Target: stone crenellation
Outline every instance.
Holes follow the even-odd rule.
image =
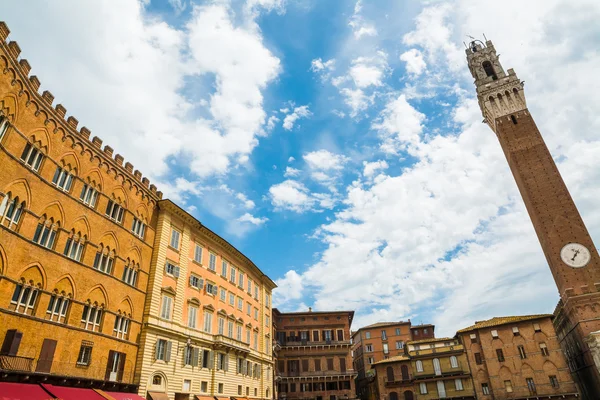
[[[115,170],[119,170],[134,179],[132,184],[147,192],[154,201],[162,199],[162,192],[157,190],[156,186],[150,183],[148,177],[142,177],[142,173],[134,168],[132,164],[124,161],[124,157],[119,154],[113,155],[114,149],[106,144],[102,150],[102,140],[95,135],[90,141],[91,132],[86,126],[76,130],[79,122],[73,115],[65,119],[67,109],[62,104],[58,104],[53,108],[54,97],[50,91],[44,90],[40,95],[39,91],[41,84],[36,75],[30,75],[31,66],[26,59],[19,59],[21,49],[16,41],[7,41],[10,31],[5,21],[0,21],[0,38],[1,46],[6,48],[6,53],[11,59],[5,61],[4,73],[12,72],[13,76],[12,84],[20,86],[19,96],[27,95],[27,104],[33,104],[37,109],[36,114],[43,113],[46,117],[46,125],[51,123],[55,125],[54,132],[61,131],[81,140],[83,146],[88,147],[111,164]],[[5,57],[0,56],[0,60]]]

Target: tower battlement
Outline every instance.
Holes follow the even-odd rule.
[[[65,119],[68,110],[61,104],[53,105],[55,99],[51,92],[47,90],[39,92],[41,84],[36,75],[30,75],[31,66],[26,59],[20,59],[21,49],[16,41],[8,41],[10,30],[4,21],[0,21],[0,65],[3,69],[3,74],[11,74],[12,78],[11,86],[17,85],[19,89],[18,95],[27,97],[26,105],[35,107],[35,116],[42,114],[45,118],[44,124],[50,128],[53,127],[53,132],[69,135],[85,149],[105,160],[111,167],[132,179],[132,184],[140,189],[156,201],[162,199],[162,192],[158,191],[155,185],[150,183],[149,179],[143,176],[139,170],[134,170],[134,166],[130,163],[125,161],[123,155],[115,154],[113,148],[108,145],[103,146],[103,141],[97,135],[90,139],[91,131],[83,125],[78,131],[79,120],[73,116],[69,116]]]

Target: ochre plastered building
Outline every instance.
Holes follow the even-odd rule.
[[[277,398],[293,400],[298,399],[331,400],[350,399],[356,398],[354,380],[356,376],[352,364],[350,327],[354,315],[354,311],[342,311],[300,312],[282,313],[274,309],[277,354],[276,365]]]
[[[482,42],[474,40],[466,50],[467,59],[470,71],[475,80],[478,100],[485,121],[497,136],[525,204],[561,297],[554,321],[559,338],[575,380],[579,383],[584,399],[595,400],[600,399],[600,372],[596,365],[590,347],[595,347],[596,335],[589,335],[600,330],[600,257],[589,233],[527,106],[522,82],[511,68],[504,71],[491,41]],[[541,74],[540,79],[548,79]]]
[[[21,58],[17,42],[5,43],[10,30],[0,22],[0,340],[0,371],[3,380],[55,383],[62,385],[97,387],[113,390],[135,390],[134,367],[137,354],[153,245],[157,203],[161,196],[154,186],[119,155],[97,137],[90,138],[90,130],[84,127],[78,129],[78,120],[71,116],[65,119],[66,108],[59,104],[53,106],[54,98],[50,92],[38,93],[40,81],[31,75],[29,63]]]
[[[168,399],[225,398],[269,399],[273,397],[273,369],[271,292],[275,285],[255,264],[225,240],[203,225],[188,213],[169,200],[161,200],[159,206],[154,255],[152,260],[136,376],[140,383],[139,395],[156,400]]]
[[[352,333],[352,337],[353,341],[352,346],[354,368],[357,374],[356,385],[357,394],[361,399],[365,400],[369,399],[374,400],[377,398],[377,391],[373,383],[375,378],[371,372],[373,364],[388,358],[404,354],[404,344],[412,339],[411,321],[398,321],[396,322],[382,322],[373,324],[363,327]],[[433,326],[424,328],[416,327],[420,335],[433,334]]]
[[[499,317],[477,322],[472,326],[459,330],[457,334],[465,348],[478,399],[530,399],[534,398],[555,399],[574,399],[579,398],[578,390],[571,376],[565,356],[562,351],[552,321],[552,314],[509,317]]]

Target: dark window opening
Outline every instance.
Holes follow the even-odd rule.
[[[488,77],[491,76],[493,80],[497,80],[497,76],[492,65],[490,61],[486,61],[482,63],[482,66],[485,72]]]
[[[517,124],[517,120],[515,116],[513,115],[511,115],[511,119],[513,123],[513,124]]]

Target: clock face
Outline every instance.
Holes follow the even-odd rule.
[[[590,262],[591,256],[589,250],[584,246],[578,243],[569,243],[563,247],[560,253],[562,261],[569,266],[575,268],[580,268],[585,266]]]

